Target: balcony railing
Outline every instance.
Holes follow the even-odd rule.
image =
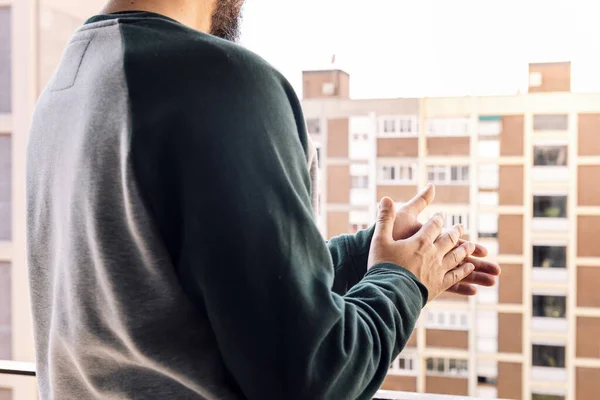
[[[378,392],[372,400],[466,400],[471,398],[460,396],[453,396],[403,392],[382,390]],[[26,376],[35,376],[35,367],[33,363],[9,361],[0,361],[0,374]]]

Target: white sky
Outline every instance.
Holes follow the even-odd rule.
[[[246,0],[241,43],[261,55],[281,71],[301,94],[301,70],[331,68],[331,57],[335,52],[338,66],[351,74],[351,96],[355,98],[381,97],[450,96],[474,94],[512,94],[527,87],[527,62],[572,61],[573,90],[583,92],[600,91],[600,2],[595,0],[351,0]]]

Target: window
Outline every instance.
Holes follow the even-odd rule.
[[[566,318],[566,297],[562,296],[556,296],[534,295],[533,300],[532,309],[534,317],[557,318]]]
[[[407,183],[414,183],[416,179],[416,164],[411,164],[397,163],[393,164],[384,164],[379,167],[379,182],[382,184]]]
[[[12,73],[11,66],[12,61],[11,58],[11,7],[0,7],[0,113],[11,113],[11,107]]]
[[[566,268],[566,246],[539,246],[535,245],[537,246],[533,246],[533,268]]]
[[[559,114],[557,115],[534,115],[533,120],[533,131],[563,131],[568,129],[568,115],[564,114]]]
[[[396,131],[396,120],[394,119],[387,119],[385,120],[384,121],[384,130],[383,128],[384,133],[395,133]]]
[[[447,214],[447,217],[445,221],[445,227],[448,228],[458,224],[462,224],[466,231],[467,230],[469,229],[469,216],[468,212],[464,212],[466,213],[461,213]]]
[[[566,145],[560,146],[556,146],[538,145],[534,147],[534,166],[567,166],[567,161],[568,148]]]
[[[352,188],[368,188],[369,182],[368,176],[366,175],[360,175],[358,176],[352,176]]]
[[[322,164],[321,163],[321,148],[319,147],[316,148],[317,156],[317,163],[319,168],[320,168]]]
[[[381,117],[379,120],[379,131],[381,135],[388,136],[415,136],[418,132],[418,127],[417,118],[412,116],[401,116],[399,117],[395,116],[393,117]]]
[[[307,119],[306,124],[307,122],[307,129],[308,133],[313,134],[320,134],[321,132],[321,123],[320,119],[316,118],[310,118],[312,119]]]
[[[0,135],[0,241],[7,240],[11,240],[12,236],[12,189],[11,191],[12,177],[11,136],[9,135]]]
[[[350,233],[354,234],[369,227],[369,224],[365,223],[361,224],[350,224]]]
[[[469,166],[428,166],[428,180],[433,183],[440,184],[469,184]]]
[[[333,82],[327,82],[322,85],[322,94],[328,96],[334,95],[335,93],[335,86]]]
[[[426,328],[431,329],[458,330],[469,330],[468,321],[468,312],[459,310],[435,310],[431,309],[427,311],[427,318],[425,324]]]
[[[567,218],[567,196],[534,196],[534,218]]]
[[[530,72],[529,77],[529,87],[540,87],[542,84],[542,76],[541,72]]]
[[[565,396],[557,395],[540,394],[532,393],[532,400],[565,400]]]
[[[541,345],[535,345],[535,343],[532,347],[532,366],[555,368],[565,368],[565,346]]]
[[[413,375],[417,373],[417,361],[415,356],[411,355],[407,355],[403,353],[395,360],[394,360],[390,366],[389,372],[399,374]]]
[[[498,232],[498,215],[493,213],[479,213],[478,218],[478,234],[479,238],[497,238]]]
[[[468,376],[468,364],[467,360],[450,358],[451,359],[439,358],[427,358],[426,363],[428,373],[456,376]]]
[[[12,333],[11,310],[11,263],[0,263],[0,360],[12,360]]]
[[[469,135],[469,130],[470,122],[469,118],[431,118],[426,121],[427,130],[427,134],[431,136],[464,136]]]

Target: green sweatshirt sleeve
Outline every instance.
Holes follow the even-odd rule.
[[[132,163],[138,183],[167,247],[184,291],[202,314],[207,314],[226,367],[247,399],[370,399],[380,386],[392,361],[406,344],[427,297],[427,289],[409,271],[390,263],[375,266],[342,297],[333,291],[335,251],[330,252],[315,223],[310,202],[310,182],[306,157],[307,139],[299,102],[288,83],[259,57],[237,46],[178,26],[147,29],[148,21],[122,27],[126,51],[125,66],[131,105],[132,127]],[[341,238],[338,248],[353,247],[349,240]],[[361,252],[348,252],[349,257],[365,257]],[[359,272],[351,279],[359,280]]]
[[[338,294],[343,295],[351,288],[363,278],[367,270],[367,266],[369,250],[375,227],[371,226],[370,228],[360,231],[353,235],[341,235],[328,240],[327,245],[331,254],[334,267],[335,275],[333,287],[333,291]]]

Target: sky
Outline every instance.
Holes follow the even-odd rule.
[[[246,0],[241,44],[262,56],[282,72],[301,96],[301,70],[331,68],[331,56],[336,53],[336,66],[351,74],[351,98],[379,98],[511,94],[527,90],[527,66],[528,62],[572,61],[572,90],[579,92],[600,92],[600,2],[593,0],[502,0]]]

